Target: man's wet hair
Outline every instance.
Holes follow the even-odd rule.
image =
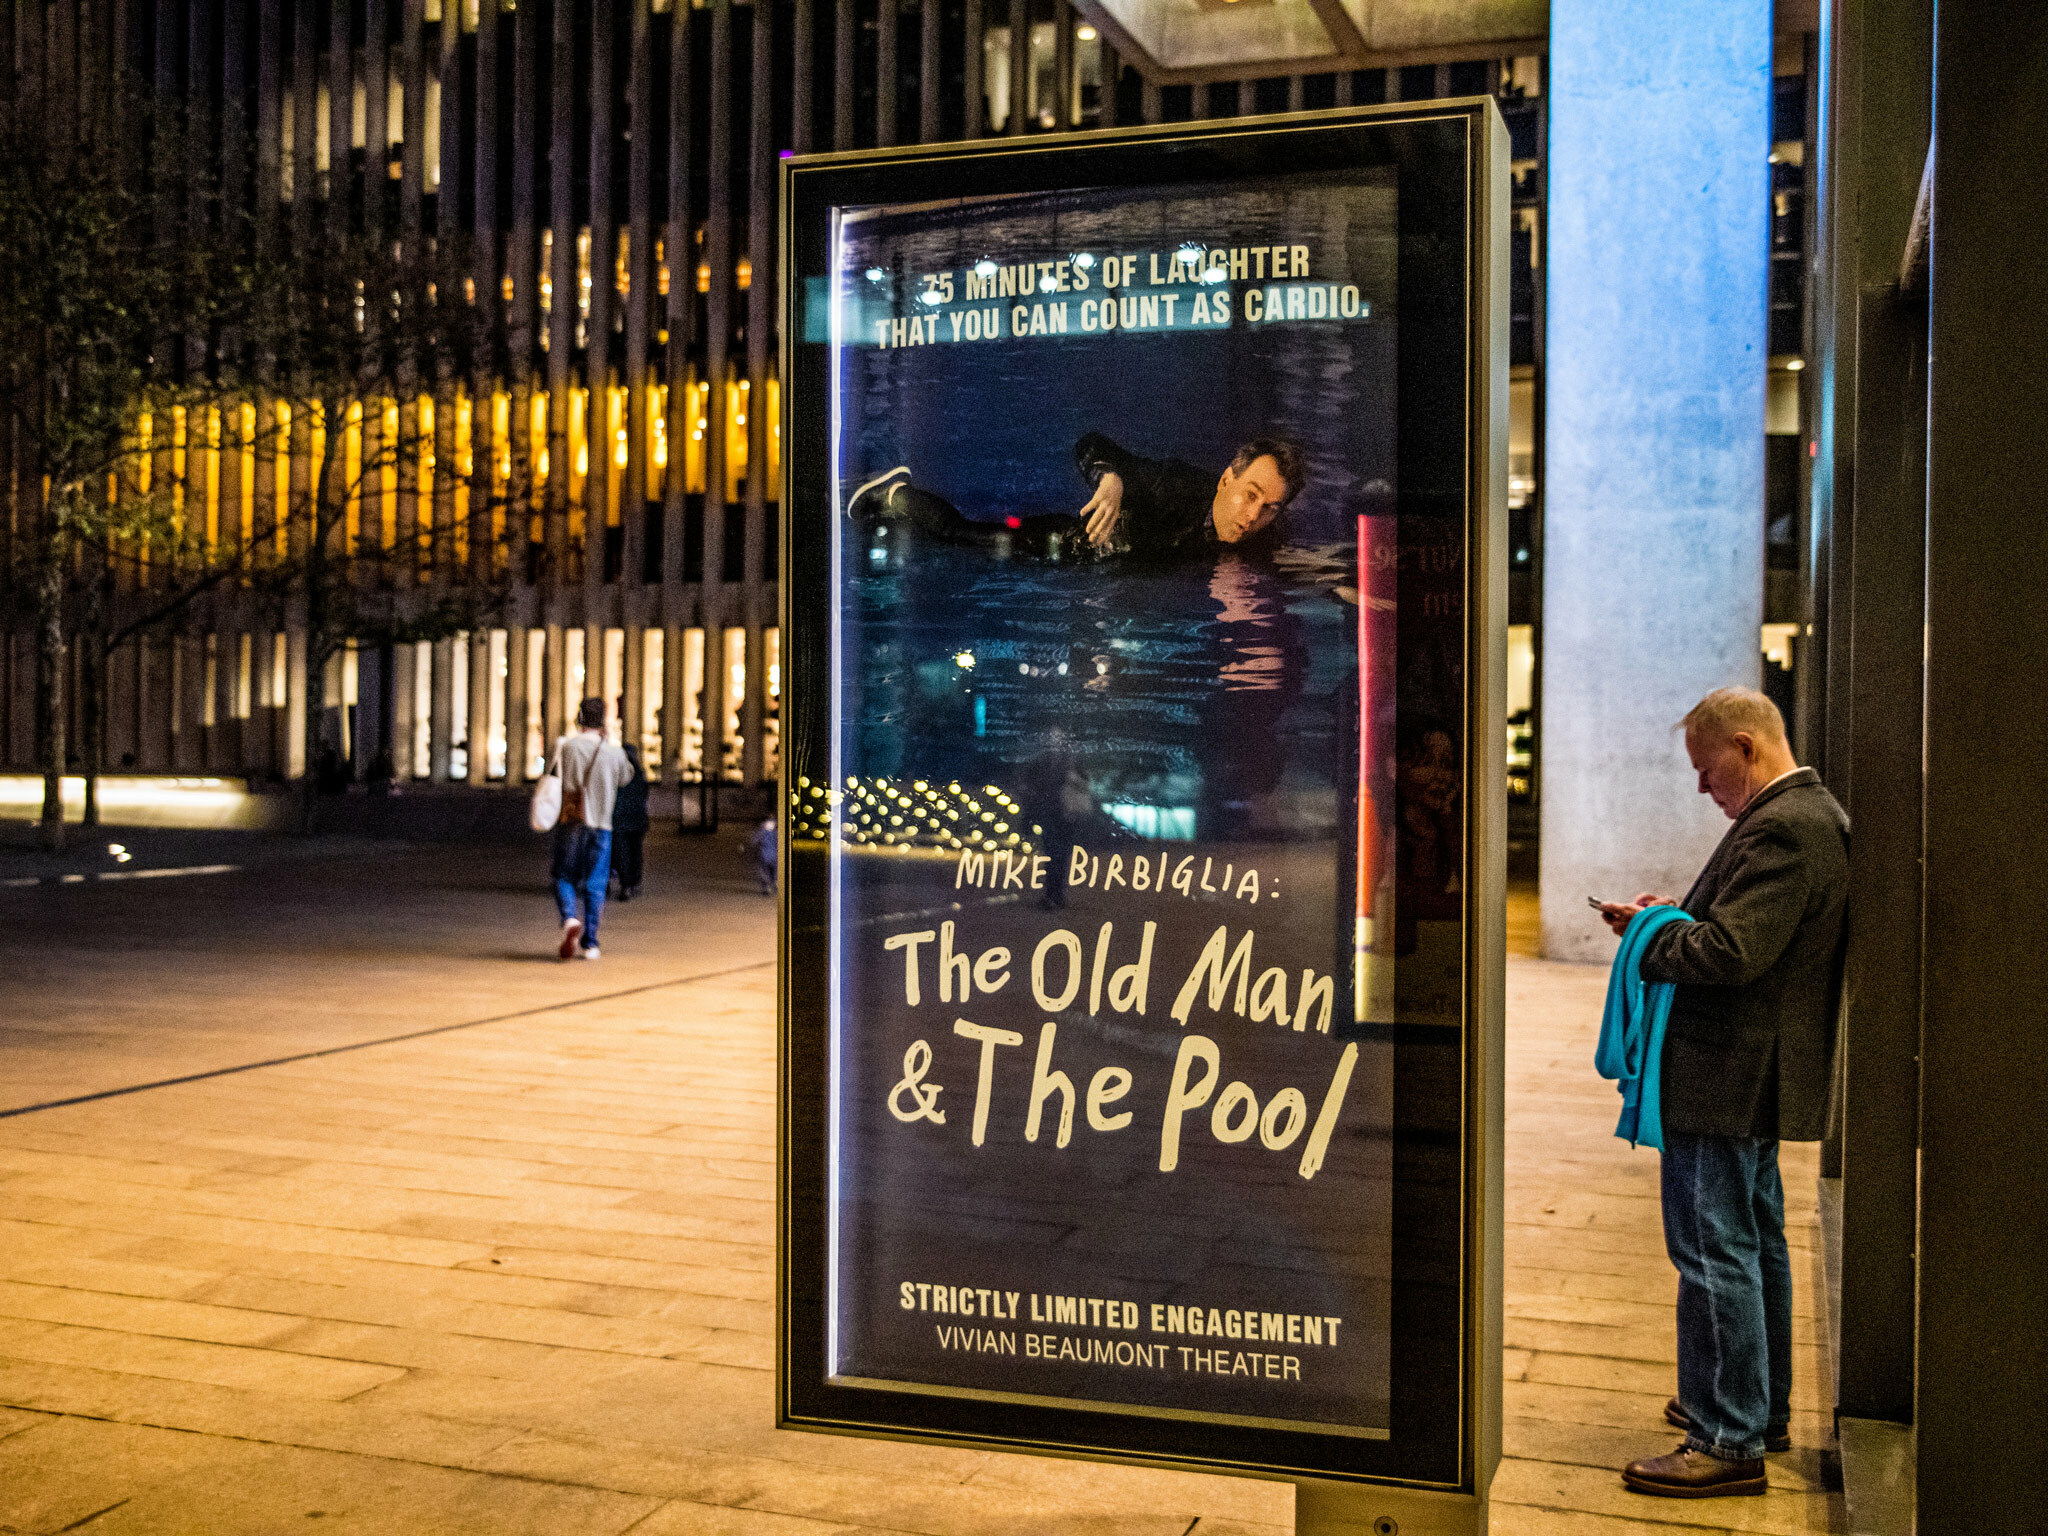
[[[1229,465],[1232,475],[1242,475],[1260,458],[1268,456],[1273,458],[1286,486],[1286,491],[1282,501],[1283,507],[1290,504],[1305,486],[1307,479],[1306,465],[1301,450],[1293,443],[1279,438],[1257,437],[1244,441]]]

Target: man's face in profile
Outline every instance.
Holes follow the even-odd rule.
[[[1241,473],[1227,467],[1220,478],[1212,506],[1212,521],[1220,542],[1233,545],[1269,526],[1280,514],[1287,491],[1287,484],[1271,454],[1254,459]]]

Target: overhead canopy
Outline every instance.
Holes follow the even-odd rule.
[[[1156,84],[1180,84],[1509,55],[1542,50],[1548,33],[1549,0],[1256,0],[1076,0],[1077,8],[1106,32],[1123,58]]]

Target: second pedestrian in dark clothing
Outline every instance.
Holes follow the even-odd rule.
[[[631,777],[618,789],[613,811],[612,874],[618,885],[618,900],[627,901],[639,894],[643,876],[643,843],[650,824],[648,806],[650,784],[641,762],[640,750],[635,744],[626,744],[623,750],[632,767]]]

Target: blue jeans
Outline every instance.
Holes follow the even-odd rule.
[[[1788,1424],[1791,1368],[1791,1271],[1784,1233],[1783,1196],[1776,1140],[1684,1135],[1665,1130],[1662,1157],[1662,1204],[1667,1250],[1680,1275],[1677,1317],[1679,1402],[1694,1424],[1687,1446],[1728,1460],[1761,1457],[1767,1428]]]
[[[583,949],[596,948],[598,930],[609,878],[611,831],[576,823],[556,825],[553,836],[551,870],[560,917],[564,922],[578,916],[579,896],[584,927],[580,942]]]

